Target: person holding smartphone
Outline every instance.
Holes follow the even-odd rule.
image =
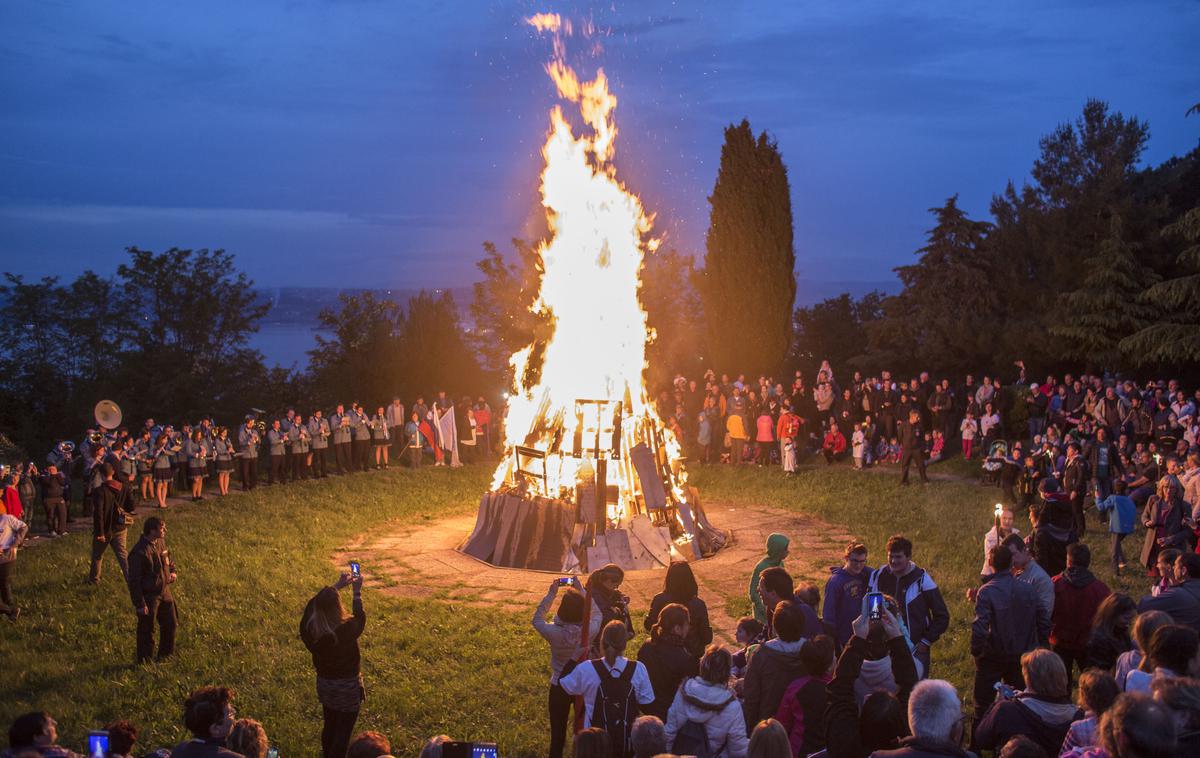
[[[334,585],[323,588],[308,602],[300,622],[300,637],[311,654],[316,674],[317,695],[323,711],[322,752],[324,758],[344,758],[365,693],[360,667],[358,639],[364,631],[366,618],[361,597],[362,576],[357,563],[351,563],[352,572],[342,574]],[[347,616],[338,591],[348,586],[353,588],[352,614]]]
[[[533,628],[549,643],[551,673],[549,687],[548,706],[551,736],[549,754],[551,758],[561,758],[565,744],[569,718],[575,698],[567,694],[558,683],[560,676],[570,672],[578,661],[586,659],[587,647],[583,639],[583,624],[586,602],[579,579],[575,577],[554,579],[535,612],[532,621]],[[587,639],[597,638],[601,627],[601,616],[594,613],[589,620]],[[553,621],[547,621],[546,617],[561,590],[563,594]]]

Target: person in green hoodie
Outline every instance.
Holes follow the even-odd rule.
[[[788,556],[789,538],[783,534],[773,533],[768,536],[766,543],[766,556],[755,566],[749,585],[748,593],[753,605],[755,618],[761,623],[766,623],[767,619],[766,610],[758,593],[758,586],[761,572],[767,568],[782,566],[784,559]]]

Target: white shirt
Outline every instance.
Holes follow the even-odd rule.
[[[590,660],[581,663],[566,676],[560,677],[559,684],[568,695],[582,695],[585,707],[584,728],[590,728],[593,708],[597,693],[600,688],[601,681],[595,667]],[[600,666],[605,669],[614,677],[619,677],[628,664],[636,667],[632,676],[631,682],[637,702],[642,705],[650,704],[656,699],[646,668],[641,662],[631,661],[618,655],[611,669],[604,660],[600,658]]]
[[[10,514],[4,514],[0,516],[0,551],[6,551],[12,548],[17,547],[23,538],[28,528],[26,524]]]

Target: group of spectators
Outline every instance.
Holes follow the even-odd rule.
[[[959,756],[986,749],[1005,757],[1144,758],[1200,754],[1200,553],[1178,553],[1168,575],[1139,601],[1112,591],[1090,572],[1090,550],[1082,541],[1071,544],[1064,571],[1048,575],[1019,534],[1011,528],[984,537],[988,559],[978,585],[966,591],[976,609],[969,642],[976,667],[973,720],[963,717],[963,702],[952,684],[931,677],[931,649],[949,628],[950,614],[936,581],[913,561],[913,542],[898,534],[887,541],[885,565],[871,569],[866,544],[851,542],[823,588],[795,583],[782,564],[788,556],[788,538],[773,534],[750,582],[756,614],[739,620],[736,649],[713,644],[707,609],[688,563],[673,563],[644,620],[649,636],[632,661],[623,655],[635,632],[619,566],[604,566],[582,581],[554,581],[535,612],[532,625],[550,645],[549,717],[551,758],[561,758],[575,707],[575,758],[682,755],[770,758],[835,758]],[[881,607],[872,614],[871,601],[879,594]]]
[[[1003,442],[1006,456],[1010,441],[1024,439],[1030,446],[1026,452],[1063,459],[1070,441],[1082,445],[1104,428],[1119,454],[1109,465],[1117,475],[1136,470],[1144,455],[1185,459],[1200,438],[1200,387],[1188,393],[1177,380],[1152,380],[1141,384],[1088,374],[1048,376],[1041,382],[1028,380],[1023,362],[1016,362],[1016,379],[1005,385],[999,376],[967,374],[961,381],[933,380],[927,371],[902,381],[886,370],[870,377],[855,371],[848,382],[838,383],[828,362],[822,364],[812,385],[798,370],[788,384],[764,375],[755,380],[708,371],[700,380],[677,376],[671,389],[658,395],[658,404],[695,461],[781,465],[788,472],[807,456],[820,455],[828,462],[851,460],[859,468],[881,463],[902,463],[904,454],[919,455],[919,463],[937,460],[958,449],[966,459],[989,454],[994,442]]]

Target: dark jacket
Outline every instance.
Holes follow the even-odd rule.
[[[703,655],[705,648],[713,641],[713,631],[711,627],[705,602],[697,596],[685,602],[681,602],[664,592],[656,594],[644,622],[645,629],[649,632],[657,622],[659,614],[667,604],[678,603],[685,606],[689,613],[689,629],[685,644],[690,654],[698,660]]]
[[[1148,499],[1142,515],[1143,523],[1152,524],[1146,528],[1143,548],[1140,558],[1143,565],[1150,567],[1156,544],[1158,526],[1162,526],[1165,542],[1162,548],[1187,549],[1187,544],[1192,532],[1183,522],[1184,517],[1189,515],[1182,499],[1176,498],[1160,513],[1160,498],[1156,494]]]
[[[307,627],[309,619],[315,611],[316,596],[309,601],[302,615],[300,626],[300,637],[309,651],[318,677],[328,679],[355,679],[360,673],[360,653],[357,641],[365,626],[365,615],[360,596],[355,595],[352,605],[352,616],[344,621],[335,629],[334,634],[315,639]]]
[[[1025,735],[1042,747],[1050,755],[1057,754],[1073,721],[1083,718],[1084,712],[1066,699],[1056,701],[1022,694],[1015,698],[997,700],[980,721],[975,733],[976,743],[980,748],[998,750],[1014,736]]]
[[[174,566],[164,542],[160,540],[152,540],[143,534],[128,556],[129,568],[129,587],[134,608],[139,608],[151,598],[161,597],[166,600],[171,600],[170,586],[171,582],[170,574],[174,573]]]
[[[222,741],[209,738],[204,740],[192,739],[179,744],[171,752],[172,758],[242,758],[242,755],[227,749]]]
[[[823,720],[828,703],[827,683],[822,677],[804,676],[795,680],[788,686],[775,717],[787,730],[792,750],[793,756],[806,756],[825,748],[826,728]]]
[[[975,755],[952,743],[946,741],[930,740],[914,737],[908,737],[902,743],[899,749],[875,751],[870,758],[969,758]]]
[[[682,639],[672,634],[665,634],[660,637],[649,641],[640,647],[637,658],[646,667],[656,698],[651,704],[642,706],[642,713],[656,716],[665,722],[667,718],[669,709],[682,682],[687,678],[698,674],[698,661],[690,653]]]
[[[1097,441],[1090,445],[1086,455],[1090,470],[1094,476],[1100,476],[1100,459],[1099,448],[1104,447],[1107,451],[1107,477],[1114,479],[1124,474],[1123,467],[1120,460],[1119,452],[1112,440],[1106,440],[1103,444]]]
[[[835,639],[839,648],[845,645],[852,635],[851,623],[861,612],[862,599],[866,592],[871,569],[866,567],[857,575],[853,575],[840,566],[831,568],[831,575],[824,588],[822,617],[824,621],[833,627]]]
[[[114,533],[126,531],[128,526],[126,515],[134,512],[130,502],[128,489],[120,482],[114,479],[107,482],[97,490],[96,495],[95,507],[93,511],[93,536],[111,538]]]
[[[1049,634],[1051,621],[1049,609],[1039,602],[1036,590],[1031,585],[1016,580],[1008,570],[993,573],[980,589],[976,603],[976,614],[971,626],[970,651],[973,656],[1004,660],[1018,659],[1022,654],[1045,644]]]
[[[62,471],[53,475],[49,474],[44,474],[40,477],[41,491],[43,502],[56,502],[65,498],[66,478]]]
[[[1063,474],[1063,490],[1070,497],[1071,492],[1075,493],[1075,499],[1080,500],[1088,494],[1089,486],[1089,475],[1087,463],[1081,455],[1077,455],[1066,464]]]
[[[1061,648],[1077,657],[1085,656],[1095,613],[1100,604],[1111,594],[1111,590],[1088,570],[1073,566],[1053,578],[1055,595],[1050,642],[1056,648]]]
[[[854,692],[854,685],[859,676],[868,648],[866,641],[858,637],[852,637],[839,658],[834,678],[827,687],[828,704],[825,716],[826,734],[826,748],[831,758],[865,758],[867,751],[861,743],[859,721],[859,711]],[[887,643],[894,678],[898,687],[897,698],[902,706],[906,706],[909,694],[918,680],[915,662],[903,637],[896,637]]]
[[[1167,612],[1175,623],[1188,626],[1200,633],[1200,579],[1189,579],[1183,583],[1166,589],[1157,596],[1146,596],[1138,603],[1138,613],[1155,610]]]
[[[743,683],[743,708],[748,735],[761,720],[774,717],[785,693],[792,681],[806,674],[800,655],[801,641],[791,643],[776,639],[764,643],[751,659]]]
[[[933,644],[948,629],[950,617],[946,604],[935,582],[922,568],[915,566],[904,576],[897,578],[886,565],[871,573],[868,584],[871,589],[892,596],[900,604],[901,616],[909,631],[910,638],[914,644]]]

